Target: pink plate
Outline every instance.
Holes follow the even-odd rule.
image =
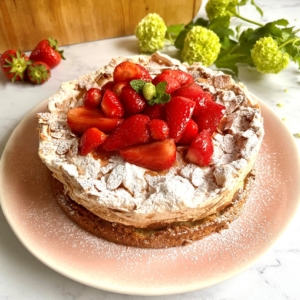
[[[8,142],[2,157],[0,173],[1,203],[5,215],[10,225],[19,239],[32,254],[49,267],[66,276],[84,284],[101,289],[125,294],[156,295],[181,293],[206,287],[215,284],[231,277],[246,269],[257,259],[272,246],[285,229],[294,215],[299,204],[300,186],[300,163],[297,150],[293,138],[281,121],[264,103],[260,101],[265,122],[266,133],[260,154],[256,165],[257,179],[241,217],[230,225],[229,229],[210,236],[189,246],[167,249],[141,249],[121,246],[99,239],[84,231],[67,218],[58,207],[50,189],[51,174],[41,162],[37,154],[38,148],[37,123],[36,112],[46,111],[46,102],[43,102],[27,115],[17,127]]]

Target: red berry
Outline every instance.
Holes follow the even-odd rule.
[[[106,140],[103,145],[103,149],[106,151],[113,151],[117,150],[133,145],[139,144],[148,143],[150,139],[149,132],[147,125],[150,119],[146,115],[136,114],[123,121],[111,134]]]
[[[81,155],[84,156],[91,152],[93,150],[100,146],[104,142],[107,137],[104,133],[97,128],[88,128],[83,134],[80,140],[80,144],[79,146]]]
[[[103,96],[103,98],[101,104],[101,108],[107,117],[114,118],[122,118],[124,115],[124,109],[119,99],[115,94],[115,93],[109,90],[106,90]]]
[[[79,106],[69,110],[67,116],[67,122],[71,130],[77,134],[81,134],[85,132],[88,128],[95,127],[104,132],[105,133],[109,133],[115,129],[116,129],[119,124],[124,120],[120,118],[109,118],[105,117],[101,111],[97,109],[93,108],[89,108],[84,106]]]
[[[198,132],[198,126],[194,120],[190,119],[184,131],[183,132],[182,136],[179,141],[178,144],[181,145],[190,145],[196,136],[197,136]]]
[[[22,51],[17,51],[12,49],[6,51],[2,54],[0,56],[0,60],[1,68],[5,76],[13,82],[16,81],[21,81],[24,79],[24,75],[28,66],[30,62],[28,60],[28,56],[21,52]]]
[[[169,137],[169,128],[166,122],[162,120],[158,119],[153,119],[149,121],[148,126],[151,138],[154,140],[164,140]]]
[[[164,70],[162,73],[162,74],[166,74],[172,77],[178,81],[181,85],[182,86],[188,84],[190,84],[194,82],[194,79],[192,75],[188,73],[181,70],[173,70],[169,69],[171,70]]]
[[[147,69],[144,67],[138,64],[137,63],[138,69],[139,67],[141,73],[141,77],[138,79],[140,79],[147,82],[151,82],[152,80],[152,78],[149,73]]]
[[[48,40],[44,40],[40,41],[37,45],[32,51],[30,55],[29,59],[35,61],[42,61],[46,63],[50,68],[53,68],[58,65],[61,61],[61,59],[65,59],[63,55],[63,51],[59,50],[58,48],[58,44],[57,40],[50,38]]]
[[[134,63],[128,61],[124,61],[116,66],[113,73],[113,78],[115,83],[122,82],[129,82],[132,80],[137,79],[141,79],[143,76],[143,72],[140,67],[140,66]]]
[[[204,130],[203,129],[196,137],[193,141],[189,148],[186,156],[186,160],[192,163],[198,164],[200,166],[208,166],[211,161],[214,149],[211,135],[208,131]]]
[[[158,171],[162,171],[168,169],[173,166],[176,159],[176,146],[173,139],[169,138],[162,141],[157,141],[152,143],[141,145],[127,147],[120,150],[120,155],[128,162],[151,170]]]
[[[130,115],[139,113],[144,109],[146,105],[146,101],[143,96],[142,96],[138,93],[129,85],[128,86],[124,86],[121,91],[120,98],[121,102],[123,105],[125,112],[125,113]]]
[[[170,133],[170,137],[174,139],[176,143],[179,141],[188,123],[191,118],[195,106],[195,102],[187,98],[178,96],[176,97],[172,97],[170,101],[166,105],[166,119],[169,127]]]
[[[179,88],[180,88],[181,85],[179,81],[178,81],[174,78],[171,76],[167,74],[160,74],[156,76],[152,81],[153,84],[156,85],[161,82],[167,82],[166,93],[170,94],[172,93]]]
[[[107,89],[108,89],[112,91],[113,87],[115,84],[113,81],[107,81],[102,87],[101,89],[102,93],[103,96],[105,92]]]
[[[225,113],[225,106],[219,104],[207,99],[208,98],[203,98],[198,104],[198,111],[197,115],[193,117],[198,126],[199,130],[200,131],[204,130],[208,130],[211,134],[215,132],[219,124]]]
[[[95,108],[99,106],[101,101],[102,93],[100,89],[96,88],[91,88],[85,93],[84,98],[84,106],[92,108]]]
[[[188,98],[194,101],[195,101],[196,105],[194,110],[193,115],[197,115],[199,110],[198,105],[199,107],[199,102],[205,97],[205,93],[203,89],[197,84],[196,83],[192,83],[184,86],[175,91],[172,95],[173,96],[180,96]]]
[[[28,66],[27,71],[27,78],[33,83],[37,84],[41,84],[47,81],[51,77],[51,73],[50,68],[47,64],[41,61],[35,61],[37,62],[33,62]]]
[[[128,82],[117,82],[119,83],[115,83],[112,88],[112,90],[119,98],[121,93],[122,88],[126,85],[128,85]]]
[[[148,116],[149,116],[150,119],[158,119],[165,120],[165,104],[159,104],[149,105],[147,102],[145,108],[142,113]]]

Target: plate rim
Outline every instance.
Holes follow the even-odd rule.
[[[43,108],[47,103],[47,99],[37,105],[25,115],[23,119],[20,121],[11,134],[5,146],[0,162],[0,202],[3,213],[10,227],[18,239],[27,250],[42,263],[51,269],[68,278],[86,285],[89,286],[107,291],[132,295],[154,296],[161,295],[168,295],[189,292],[216,284],[233,277],[247,269],[252,265],[265,253],[274,245],[292,221],[300,207],[300,193],[298,193],[298,200],[296,208],[290,218],[284,223],[284,227],[276,239],[269,243],[267,247],[266,246],[261,254],[251,260],[241,268],[227,274],[220,280],[215,281],[212,279],[204,285],[199,284],[197,285],[193,284],[185,286],[185,288],[182,286],[174,287],[176,286],[155,288],[150,293],[150,288],[148,288],[146,293],[142,291],[146,289],[143,287],[127,287],[123,286],[120,288],[112,282],[110,287],[106,281],[104,285],[98,284],[92,284],[86,280],[77,276],[73,276],[65,270],[58,268],[45,259],[43,255],[39,254],[37,249],[32,249],[30,246],[18,231],[10,215],[9,211],[6,210],[5,204],[5,200],[3,200],[3,192],[2,179],[4,172],[4,165],[3,161],[5,160],[10,144],[17,132],[28,119],[32,117],[32,115]],[[271,118],[280,124],[285,131],[285,135],[289,138],[290,147],[293,147],[294,152],[297,153],[297,163],[300,167],[300,154],[293,136],[287,127],[270,107],[256,96],[251,93],[249,94],[258,101],[262,111],[262,117],[266,113],[271,114]],[[300,168],[298,172],[298,177],[300,177]]]

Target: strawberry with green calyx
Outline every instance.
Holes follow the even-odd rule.
[[[35,61],[41,61],[45,63],[51,68],[53,68],[58,65],[61,61],[61,59],[65,59],[63,55],[63,51],[58,49],[58,44],[57,40],[53,39],[50,36],[46,41],[46,39],[39,42],[35,48],[33,50],[30,55],[29,59]]]
[[[5,76],[13,82],[18,81],[23,81],[25,72],[27,68],[30,63],[28,59],[28,56],[23,53],[19,50],[17,51],[12,49],[6,51],[0,56],[0,60],[1,68]]]
[[[41,84],[47,81],[51,77],[51,73],[50,68],[46,63],[39,61],[35,62],[33,62],[28,66],[27,71],[27,76],[29,80],[33,83],[37,84]]]
[[[144,80],[133,80],[130,82],[130,86],[138,93],[143,95],[149,105],[159,104],[163,104],[169,102],[171,98],[170,93],[169,95],[166,91],[167,86],[167,82],[162,81],[155,85],[152,83],[145,82]]]

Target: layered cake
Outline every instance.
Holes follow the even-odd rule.
[[[229,75],[206,68],[198,63],[187,65],[160,53],[149,56],[120,57],[111,60],[109,64],[96,71],[81,77],[77,80],[63,83],[57,93],[48,99],[48,112],[38,113],[39,156],[53,174],[53,189],[58,203],[68,216],[85,229],[101,238],[124,245],[148,248],[158,248],[185,245],[228,227],[229,223],[237,218],[251,188],[251,183],[255,178],[254,167],[264,134],[262,118],[259,105],[243,85],[235,82]]]

